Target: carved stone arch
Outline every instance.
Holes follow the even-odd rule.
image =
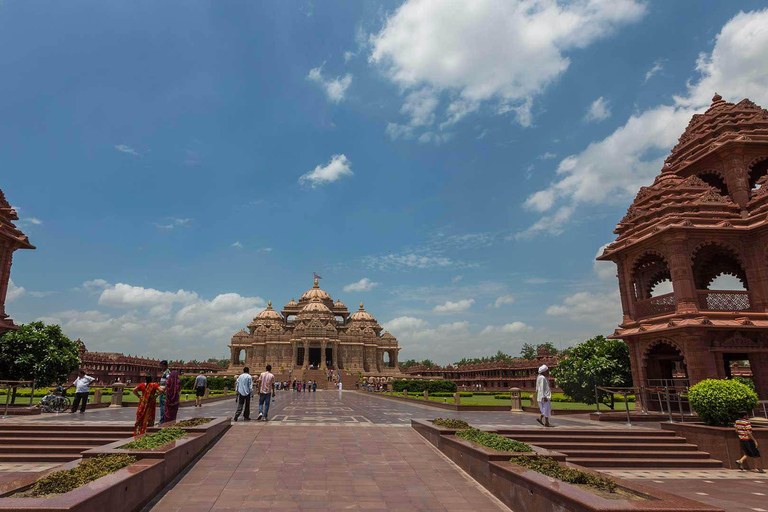
[[[663,344],[671,346],[679,352],[681,356],[685,357],[685,352],[678,343],[668,338],[657,338],[650,342],[644,347],[642,356],[642,360],[645,362],[648,358],[651,351],[659,345]]]
[[[720,240],[709,240],[696,245],[691,252],[690,262],[694,275],[694,283],[697,289],[708,289],[710,283],[718,276],[724,274],[734,276],[741,282],[745,290],[749,290],[749,285],[746,270],[745,260],[740,249],[731,243]],[[730,262],[728,256],[732,258]]]
[[[754,190],[757,184],[759,183],[763,185],[768,175],[768,155],[764,155],[754,159],[748,164],[747,169],[750,190]]]
[[[737,259],[740,265],[744,266],[744,260],[741,253],[741,249],[729,242],[718,240],[706,240],[695,245],[690,254],[690,261],[692,265],[698,252],[707,246],[714,245],[725,249],[732,253]]]
[[[632,292],[636,300],[648,299],[652,296],[651,292],[656,285],[666,280],[671,280],[671,272],[669,262],[664,252],[653,249],[640,252],[632,261],[630,268],[630,277],[632,284]]]
[[[727,180],[725,174],[722,169],[708,168],[698,172],[694,175],[711,187],[717,189],[720,194],[726,196],[730,196],[727,184]]]

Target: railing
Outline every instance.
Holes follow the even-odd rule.
[[[674,293],[669,293],[648,299],[640,300],[635,302],[634,307],[635,319],[645,318],[652,316],[675,312],[676,308],[676,301]]]
[[[612,395],[618,394],[622,395],[625,406],[627,418],[627,425],[631,427],[631,417],[627,397],[631,394],[641,401],[642,413],[646,414],[647,412],[641,387],[638,394],[637,392],[637,388],[631,387],[607,387],[595,386],[596,414],[603,414],[600,410],[600,402],[601,404],[599,393],[601,392]],[[612,403],[616,403],[613,399]]]
[[[24,386],[31,385],[31,391],[29,403],[29,409],[33,407],[35,385],[34,381],[20,381],[2,380],[0,383],[0,388],[6,389],[6,400],[4,413],[2,418],[9,418],[8,412],[10,400],[14,389]]]
[[[761,413],[764,418],[768,419],[768,400],[762,400],[758,402],[758,407],[752,411],[753,417],[757,417]]]
[[[677,386],[660,386],[656,387],[650,386],[642,391],[647,394],[646,399],[646,404],[658,404],[658,410],[662,413],[667,413],[670,423],[675,422],[673,414],[679,414],[680,422],[685,422],[685,416],[694,416],[688,398],[688,384]]]
[[[751,303],[749,291],[727,291],[719,290],[715,291],[703,290],[697,290],[698,303],[701,310],[718,311],[746,311],[751,310]]]

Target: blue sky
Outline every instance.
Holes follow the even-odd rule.
[[[40,318],[61,323],[69,336],[82,338],[90,349],[189,359],[226,355],[228,339],[271,300],[279,306],[310,288],[313,270],[323,276],[322,287],[353,309],[360,302],[402,342],[401,358],[430,358],[443,363],[502,350],[517,354],[522,343],[550,341],[565,346],[595,334],[611,332],[620,319],[614,268],[593,264],[598,249],[613,239],[612,231],[640,185],[650,183],[693,113],[704,110],[716,91],[732,102],[746,97],[768,106],[768,14],[764,2],[481,0],[219,2],[9,1],[0,2],[0,186],[21,217],[19,224],[38,250],[16,252],[7,310],[18,323]]]

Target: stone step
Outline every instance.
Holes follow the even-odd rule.
[[[539,442],[534,445],[551,450],[563,452],[574,450],[594,450],[611,451],[615,450],[630,451],[660,450],[683,451],[698,451],[697,445],[674,443],[613,443],[591,442]]]
[[[712,459],[669,459],[647,458],[592,458],[568,457],[567,462],[580,465],[585,467],[606,469],[611,468],[651,468],[655,469],[674,468],[698,469],[709,468],[722,468],[722,462]]]
[[[9,453],[14,454],[20,453],[39,454],[74,454],[78,456],[83,451],[93,448],[93,445],[50,445],[28,444],[16,444],[14,445],[0,445],[0,454],[5,454]]]
[[[680,451],[658,450],[633,451],[629,450],[595,450],[570,449],[562,451],[567,455],[567,460],[571,461],[575,458],[595,458],[599,459],[628,458],[659,459],[710,459],[710,454],[706,452],[696,451]]]
[[[132,433],[106,438],[59,437],[42,437],[34,435],[30,435],[10,437],[0,437],[0,446],[13,445],[35,444],[48,446],[61,445],[78,445],[101,446],[112,442],[131,437]]]
[[[528,435],[524,434],[504,435],[505,437],[538,445],[541,443],[551,442],[572,443],[598,442],[603,443],[637,444],[641,443],[646,444],[662,443],[679,444],[686,444],[685,438],[671,436],[662,438],[659,436],[611,436],[591,435],[560,435],[559,433],[550,435],[542,434],[536,434]]]
[[[85,437],[102,439],[105,438],[118,438],[127,437],[132,435],[132,430],[123,432],[111,431],[93,431],[83,432],[79,430],[79,427],[73,427],[69,430],[41,430],[37,431],[21,430],[7,430],[0,433],[0,438],[17,437],[24,437],[31,436],[56,438],[79,437]]]
[[[132,427],[128,427],[125,425],[90,423],[92,422],[81,422],[76,425],[68,424],[65,425],[46,421],[35,424],[30,423],[26,424],[14,423],[0,424],[0,435],[8,431],[18,431],[22,430],[29,431],[47,431],[57,429],[70,431],[75,429],[79,432],[102,431],[107,431],[112,432],[117,431],[121,432],[132,431]],[[61,419],[66,419],[66,412]]]
[[[63,463],[79,459],[80,458],[80,454],[59,454],[51,453],[47,454],[39,453],[0,453],[0,463],[23,462],[56,462]]]
[[[629,437],[633,436],[642,437],[659,437],[663,438],[676,437],[676,432],[664,430],[642,429],[631,430],[627,429],[592,429],[562,428],[558,427],[554,429],[545,431],[540,428],[499,429],[495,430],[502,435],[552,435],[561,436],[565,435],[572,436],[593,436],[601,438],[610,437]]]

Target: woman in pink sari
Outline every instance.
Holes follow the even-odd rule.
[[[179,372],[173,369],[167,379],[165,385],[165,389],[166,401],[164,422],[172,422],[176,420],[176,418],[180,402],[180,395],[181,387],[180,383]]]

